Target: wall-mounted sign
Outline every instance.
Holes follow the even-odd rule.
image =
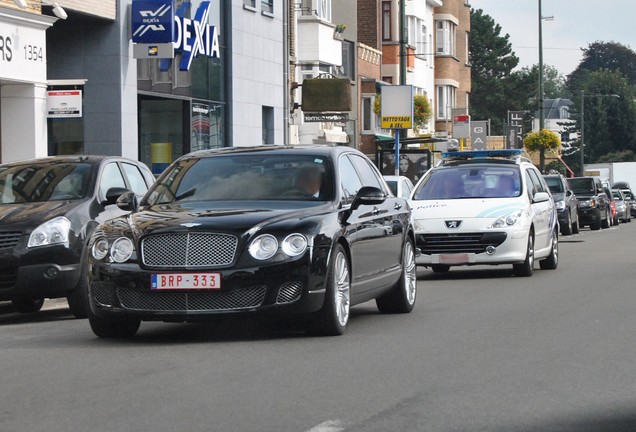
[[[132,39],[133,43],[151,44],[168,43],[173,42],[174,17],[175,17],[172,0],[134,0],[132,3],[132,13],[131,17],[132,25]]]
[[[161,48],[162,43],[172,43],[174,50],[183,53],[178,68],[183,71],[189,70],[193,59],[200,55],[216,58],[220,58],[219,33],[217,27],[208,24],[210,1],[202,1],[196,11],[193,18],[186,16],[192,5],[190,1],[183,1],[175,13],[172,0],[133,0],[132,26],[133,42],[141,45],[141,49],[134,49],[135,58],[169,58],[174,57],[174,53],[166,53]],[[161,68],[166,70],[170,62],[162,64]]]
[[[53,118],[82,117],[82,90],[56,90],[56,91],[47,91],[47,118]]]
[[[347,122],[349,117],[347,113],[310,113],[304,112],[304,122]]]
[[[18,25],[12,23],[0,22],[0,79],[7,79],[28,82],[46,82],[46,47],[45,24],[41,28],[37,28]]]

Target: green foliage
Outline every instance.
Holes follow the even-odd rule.
[[[621,162],[629,162],[636,161],[636,154],[631,150],[623,150],[625,151],[612,152],[602,156],[598,158],[598,163]]]
[[[549,173],[558,173],[563,175],[567,175],[567,170],[565,166],[562,162],[558,160],[554,160],[546,165],[546,172]]]
[[[583,49],[583,58],[578,66],[568,77],[568,87],[574,91],[582,87],[580,83],[589,72],[604,69],[615,71],[619,71],[622,75],[626,77],[631,85],[636,85],[636,52],[626,46],[616,42],[607,42],[598,41],[588,44],[588,48]]]
[[[524,140],[524,144],[525,148],[529,151],[536,151],[557,149],[560,144],[560,137],[555,133],[547,129],[543,129],[539,132],[532,132],[528,134]]]
[[[414,119],[414,128],[423,128],[428,122],[430,118],[432,113],[430,104],[427,97],[420,95],[415,95],[413,101]]]

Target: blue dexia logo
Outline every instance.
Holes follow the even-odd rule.
[[[202,1],[193,19],[184,17],[190,2],[184,2],[176,12],[173,44],[176,50],[182,51],[183,54],[178,68],[183,71],[189,70],[193,58],[202,55],[215,58],[220,58],[219,39],[219,35],[216,27],[208,24],[210,1]]]
[[[220,58],[219,35],[217,27],[208,24],[210,7],[210,1],[204,0],[197,9],[193,18],[186,16],[191,7],[191,2],[183,1],[178,9],[174,11],[173,0],[134,0],[132,10],[132,39],[134,43],[147,44],[172,43],[176,51],[183,52],[178,68],[183,71],[188,71],[194,57],[201,55],[216,58]],[[161,69],[169,68],[170,60],[164,59],[161,63]]]

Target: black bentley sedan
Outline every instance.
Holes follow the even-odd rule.
[[[133,213],[103,223],[95,230],[90,241],[89,323],[98,337],[132,337],[138,331],[141,321],[198,321],[224,314],[276,313],[299,317],[310,334],[339,335],[346,330],[352,305],[374,299],[381,313],[407,313],[414,307],[416,295],[416,275],[414,238],[406,199],[393,197],[378,170],[364,154],[347,147],[311,146],[260,146],[247,148],[237,147],[196,152],[182,157],[171,164],[139,203],[131,193],[120,196],[118,206]]]
[[[115,205],[117,199],[122,193],[132,191],[142,197],[155,178],[147,166],[140,162],[120,157],[94,156],[57,156],[4,164],[0,165],[0,301],[11,301],[18,312],[27,313],[40,311],[45,298],[67,298],[71,312],[78,318],[86,318],[88,310],[86,256],[85,247],[92,231],[100,222],[127,213]]]

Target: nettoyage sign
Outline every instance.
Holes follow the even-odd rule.
[[[167,44],[172,44],[173,50],[183,53],[178,68],[183,71],[189,70],[193,59],[200,55],[215,58],[220,58],[219,35],[217,27],[208,24],[210,7],[210,1],[202,1],[195,12],[194,17],[185,17],[192,5],[191,2],[183,2],[175,12],[172,0],[133,0],[131,21],[132,31],[132,41],[143,49],[135,48],[135,56],[142,58],[163,58],[172,57],[171,53],[166,54],[163,48]]]

